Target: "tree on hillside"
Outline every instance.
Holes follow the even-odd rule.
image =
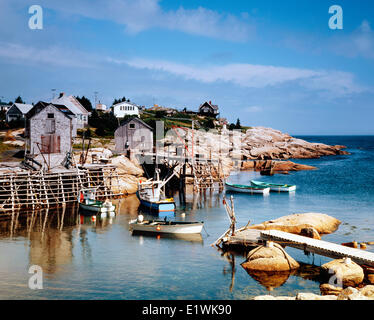
[[[22,100],[21,96],[19,96],[15,99],[15,103],[19,103],[24,104],[26,103]]]
[[[99,113],[95,110],[94,109],[89,117],[89,118],[88,122],[90,127],[96,128],[96,129],[95,133],[100,136],[113,135],[114,131],[117,129],[118,125],[118,121],[116,117],[111,113]]]
[[[91,112],[93,109],[92,105],[89,99],[84,96],[81,97],[81,99],[78,95],[76,98],[81,104],[88,112]]]
[[[236,124],[235,125],[235,129],[241,129],[241,125],[240,120],[238,117]]]
[[[123,98],[115,99],[114,100],[112,104],[113,105],[123,102],[130,102],[130,99],[126,99],[125,97],[121,97]]]

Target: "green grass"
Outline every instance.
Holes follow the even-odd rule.
[[[14,150],[15,148],[15,147],[8,144],[5,144],[4,141],[4,137],[0,137],[0,152],[6,152],[4,151]]]

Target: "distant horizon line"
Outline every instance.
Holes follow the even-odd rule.
[[[372,134],[292,134],[292,136],[307,136],[314,137],[312,136],[321,137],[327,137],[332,136],[330,137],[345,136],[347,137],[352,136],[373,136],[374,138],[374,133]]]

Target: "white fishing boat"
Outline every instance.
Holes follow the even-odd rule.
[[[115,205],[112,204],[108,199],[104,201],[100,201],[96,200],[96,189],[91,188],[89,189],[83,189],[80,191],[79,200],[79,207],[83,210],[88,212],[99,213],[110,213],[115,211]]]
[[[296,185],[281,184],[269,183],[252,180],[250,181],[252,186],[263,187],[269,187],[270,189],[270,191],[279,192],[291,192],[296,190]]]
[[[176,221],[154,220],[144,221],[141,215],[136,219],[129,221],[130,229],[134,232],[164,233],[171,234],[197,234],[201,233],[204,223],[202,222],[192,222]]]
[[[225,182],[226,190],[228,191],[239,192],[243,193],[256,194],[261,194],[265,195],[269,194],[271,188],[267,187],[253,186],[249,185],[233,184]]]

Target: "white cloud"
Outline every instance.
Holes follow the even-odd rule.
[[[331,49],[336,54],[351,58],[362,57],[368,59],[374,59],[374,32],[371,27],[369,22],[367,20],[363,20],[360,26],[356,30],[351,33],[347,35],[342,35],[334,37],[330,42],[327,47]]]
[[[207,65],[201,66],[184,64],[160,60],[138,59],[140,58],[124,60],[112,58],[103,58],[91,53],[53,46],[41,49],[34,47],[11,43],[0,42],[0,57],[9,62],[27,65],[31,64],[81,68],[105,68],[115,65],[122,65],[136,70],[145,69],[150,71],[154,78],[167,80],[171,74],[182,79],[197,81],[205,84],[222,83],[230,83],[240,87],[249,88],[259,88],[278,87],[288,84],[287,90],[297,90],[301,89],[315,93],[321,93],[331,98],[344,96],[364,91],[368,89],[357,84],[352,73],[333,70],[316,70],[266,65],[256,65],[240,63],[221,65]]]
[[[355,83],[353,74],[347,72],[331,70],[316,70],[286,67],[264,65],[240,64],[232,64],[212,66],[195,66],[159,60],[136,59],[124,60],[117,60],[108,58],[108,61],[118,64],[125,64],[140,69],[147,69],[157,71],[166,72],[170,74],[176,75],[188,80],[196,80],[204,83],[225,82],[230,82],[243,87],[256,88],[262,88],[289,83],[297,84],[309,90],[327,92],[333,96],[339,96],[361,92],[367,89],[360,86]]]
[[[66,67],[90,68],[96,65],[92,62],[95,60],[93,56],[77,51],[70,50],[56,46],[52,46],[47,48],[38,48],[12,43],[8,43],[0,42],[0,57],[14,63],[30,65],[28,64],[52,65]]]
[[[176,10],[164,10],[159,3],[159,0],[76,0],[66,5],[66,2],[41,0],[39,2],[46,7],[60,12],[82,16],[95,19],[112,21],[120,25],[124,25],[127,32],[131,34],[135,34],[153,28],[159,28],[184,32],[190,34],[234,41],[245,41],[253,35],[255,27],[248,23],[248,18],[239,17],[229,14],[218,13],[218,12],[201,7],[194,9],[187,9],[180,7]]]

